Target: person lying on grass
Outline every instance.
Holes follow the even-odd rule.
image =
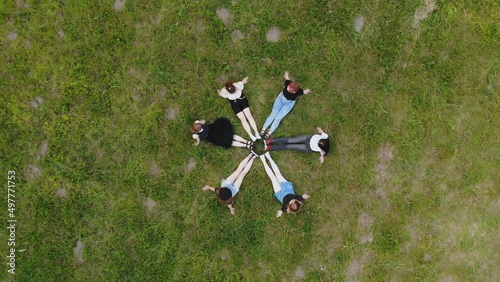
[[[274,192],[274,196],[282,203],[282,207],[277,213],[276,217],[281,217],[283,213],[296,213],[300,210],[306,199],[310,198],[309,194],[296,195],[292,183],[287,181],[282,175],[278,167],[267,151],[264,155],[260,155],[260,158],[264,166],[265,170],[269,177],[272,183]],[[269,161],[271,166],[270,168],[266,161],[266,157]]]
[[[235,83],[231,82],[227,82],[224,88],[218,91],[218,95],[229,100],[231,106],[234,113],[235,113],[242,123],[243,127],[253,141],[260,138],[257,127],[256,123],[252,115],[250,110],[248,101],[246,97],[243,93],[244,85],[248,82],[248,77],[246,77],[240,81]],[[252,133],[251,128],[255,131],[255,134]]]
[[[226,179],[222,179],[220,188],[216,188],[206,185],[201,189],[205,191],[209,190],[213,191],[220,202],[228,206],[232,215],[236,214],[235,213],[235,209],[232,205],[233,199],[239,191],[242,182],[245,176],[248,172],[252,166],[254,160],[257,156],[255,153],[251,152],[246,158],[242,160],[235,171]]]
[[[270,139],[265,140],[265,147],[264,147],[266,151],[287,150],[291,150],[303,152],[319,152],[320,154],[319,160],[322,164],[324,161],[324,156],[328,154],[330,147],[328,135],[320,127],[316,127],[318,134],[312,135],[302,135],[293,137]]]
[[[251,149],[253,144],[253,142],[245,139],[238,135],[234,134],[234,130],[230,120],[224,117],[216,119],[212,124],[206,124],[206,121],[204,119],[195,121],[191,127],[193,133],[192,138],[196,140],[195,146],[198,146],[200,143],[200,139],[205,140],[217,146],[220,146],[226,148],[230,148],[231,146],[238,147],[245,147]]]
[[[260,136],[265,139],[269,138],[279,125],[281,121],[293,108],[295,104],[298,97],[302,95],[307,94],[312,90],[308,89],[304,89],[300,88],[300,84],[294,81],[290,80],[288,70],[284,74],[285,81],[284,85],[284,89],[279,93],[274,102],[271,113],[267,118],[260,133]]]

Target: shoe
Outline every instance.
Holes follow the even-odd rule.
[[[246,141],[245,146],[245,147],[249,149],[253,149],[254,142],[252,141]]]
[[[272,139],[264,139],[265,144],[268,145],[272,144]]]
[[[265,151],[271,151],[272,149],[272,145],[265,145]]]
[[[262,137],[258,134],[254,136],[257,138],[255,139],[262,139]]]
[[[257,139],[254,135],[250,135],[250,137],[252,140],[253,141],[257,140]]]
[[[272,135],[268,132],[266,133],[261,137],[264,139],[270,139],[270,135]]]
[[[265,133],[266,135],[266,130],[267,129],[263,128],[260,133],[261,138],[264,138]]]

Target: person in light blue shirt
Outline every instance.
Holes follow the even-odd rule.
[[[239,191],[242,182],[244,178],[252,166],[254,159],[258,157],[252,150],[251,153],[244,159],[240,163],[237,168],[230,176],[225,179],[222,179],[220,188],[216,188],[206,185],[201,189],[205,191],[210,190],[215,193],[219,201],[224,204],[228,206],[232,215],[236,214],[235,213],[235,209],[232,205],[233,199]]]

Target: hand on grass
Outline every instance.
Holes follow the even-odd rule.
[[[230,213],[233,215],[235,215],[235,208],[231,206],[233,205],[228,205],[229,209],[230,209]]]
[[[211,190],[212,187],[211,187],[207,185],[205,185],[202,189],[202,190],[207,191],[207,190]]]
[[[277,218],[281,217],[283,213],[283,211],[281,210],[279,210],[276,215]]]
[[[320,163],[322,164],[324,161],[324,156],[320,156],[319,159]]]
[[[305,200],[309,199],[310,197],[311,196],[307,194],[303,194],[302,196],[304,199]]]
[[[308,88],[304,90],[303,93],[306,94],[310,93],[312,91]]]
[[[290,80],[289,76],[289,72],[287,71],[285,71],[284,76],[284,77],[286,80]]]
[[[243,84],[246,84],[248,81],[248,77],[245,77],[242,81]]]

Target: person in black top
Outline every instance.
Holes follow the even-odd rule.
[[[215,145],[220,146],[226,148],[230,148],[231,146],[240,147],[252,148],[253,142],[245,139],[238,135],[234,134],[233,126],[229,119],[222,117],[217,119],[211,124],[204,124],[207,122],[204,120],[199,120],[195,121],[191,127],[193,133],[192,138],[196,140],[195,146],[198,146],[200,143],[200,139],[205,140]]]
[[[260,155],[260,158],[268,175],[271,180],[273,187],[274,192],[274,196],[282,203],[282,207],[277,213],[276,217],[281,217],[283,213],[294,213],[298,212],[306,199],[310,198],[309,194],[296,195],[292,183],[287,181],[282,175],[278,167],[267,151],[264,155]],[[272,170],[266,162],[267,157],[272,168]]]
[[[312,90],[308,89],[303,90],[300,86],[300,84],[289,79],[289,71],[286,71],[284,75],[285,81],[283,92],[279,93],[273,105],[272,111],[266,120],[260,133],[261,137],[267,140],[279,125],[281,121],[293,108],[298,97],[304,94],[307,94]]]

